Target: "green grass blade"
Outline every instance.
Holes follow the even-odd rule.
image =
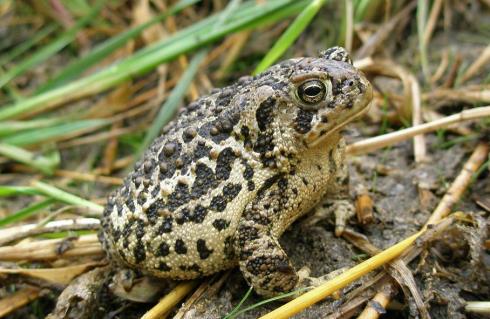
[[[38,129],[55,125],[59,124],[65,119],[55,118],[53,119],[43,119],[27,121],[5,121],[0,123],[0,138],[28,130]]]
[[[156,118],[149,129],[139,149],[137,159],[154,139],[158,136],[160,131],[172,118],[177,110],[183,99],[198,70],[200,64],[206,56],[208,50],[202,50],[195,55],[182,76],[178,83],[172,91],[160,110]]]
[[[99,62],[124,45],[130,40],[141,34],[144,30],[153,25],[164,20],[168,17],[176,14],[187,7],[202,0],[182,0],[163,14],[158,16],[147,22],[132,28],[116,36],[109,39],[95,48],[85,56],[75,60],[52,79],[45,84],[41,86],[36,90],[35,94],[39,94],[57,87],[74,79],[84,72],[89,68]]]
[[[428,81],[430,77],[428,58],[427,47],[424,41],[424,36],[426,28],[428,7],[428,2],[423,0],[418,0],[417,7],[417,29],[418,37],[419,51],[421,62],[422,70],[426,81]]]
[[[78,31],[87,24],[91,22],[101,8],[105,0],[99,0],[96,6],[95,5],[90,14],[81,19],[71,28],[63,33],[53,42],[39,50],[34,54],[2,75],[0,77],[0,89],[6,84],[16,77],[44,61],[71,43],[76,36]]]
[[[63,123],[49,127],[31,130],[6,137],[1,140],[2,142],[17,146],[31,145],[59,138],[64,138],[78,134],[86,133],[110,124],[110,121],[102,119],[96,119],[92,120],[82,120],[69,123]]]
[[[22,186],[21,186],[0,185],[0,197],[5,197],[23,195],[40,195],[41,193],[36,189],[32,187]]]
[[[277,61],[299,36],[318,12],[326,1],[327,0],[313,0],[298,16],[273,46],[255,69],[254,74],[257,74],[264,71],[276,61]]]
[[[261,301],[247,307],[234,313],[230,318],[231,319],[237,318],[240,315],[251,310],[259,307],[265,304],[269,303],[285,298],[294,296],[298,294],[298,292],[303,292],[312,288],[310,287],[302,287],[288,293],[286,293],[267,299]]]
[[[52,199],[46,199],[41,201],[24,208],[18,211],[8,215],[0,219],[0,228],[5,226],[25,219],[37,213],[41,210],[49,206],[56,201]]]
[[[253,289],[253,287],[249,287],[248,291],[246,293],[242,298],[236,307],[233,308],[231,312],[226,315],[223,319],[230,319],[235,318],[236,313],[238,312],[245,301],[247,300]]]
[[[92,211],[96,213],[102,213],[103,209],[103,206],[99,205],[87,200],[67,192],[45,183],[38,181],[34,181],[33,186],[40,192],[44,195],[50,198],[55,199],[62,202],[73,205],[87,207]]]
[[[24,42],[15,47],[6,54],[0,57],[0,65],[5,65],[13,60],[17,57],[26,52],[49,35],[58,27],[54,24],[50,24],[39,31],[31,38],[28,39]]]
[[[97,73],[75,81],[66,85],[5,107],[0,112],[0,120],[9,119],[27,112],[38,111],[55,106],[67,101],[102,92],[135,76],[143,75],[161,64],[172,60],[181,55],[218,40],[231,33],[264,25],[277,21],[296,13],[304,7],[309,1],[303,0],[298,1],[270,0],[264,4],[256,7],[245,15],[240,6],[227,22],[220,28],[213,30],[211,25],[188,34],[184,37],[180,37],[178,42],[174,36],[158,45],[159,49],[146,50],[144,55],[137,53],[133,56],[126,59]],[[217,18],[213,16],[205,20],[212,20],[214,24]]]
[[[203,49],[195,55],[176,86],[172,91],[167,99],[160,109],[159,113],[149,129],[138,151],[138,155],[134,158],[139,158],[144,151],[157,136],[163,127],[171,120],[182,101],[198,70],[199,66],[206,56],[208,51],[207,49]],[[213,29],[217,29],[221,27],[235,10],[240,1],[238,0],[232,0],[223,12],[223,13],[213,27]]]
[[[51,175],[56,167],[59,165],[59,158],[50,158],[35,154],[28,151],[19,147],[3,143],[0,143],[0,154],[6,157],[27,165],[46,174]]]

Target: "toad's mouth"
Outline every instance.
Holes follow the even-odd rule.
[[[368,88],[369,92],[359,101],[360,107],[354,107],[359,110],[351,114],[339,123],[337,123],[324,134],[318,137],[312,141],[307,143],[307,147],[314,147],[320,144],[327,139],[334,133],[341,129],[349,123],[353,121],[367,112],[370,106],[372,99],[372,90],[369,84]]]

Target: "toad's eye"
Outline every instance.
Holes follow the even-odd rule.
[[[315,104],[321,102],[325,97],[326,93],[326,89],[325,85],[322,81],[316,80],[308,80],[300,85],[297,90],[297,95],[304,103],[309,104]]]

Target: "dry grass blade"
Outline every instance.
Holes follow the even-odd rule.
[[[490,301],[475,301],[471,302],[467,302],[466,306],[465,307],[465,311],[468,312],[476,313],[486,315],[490,315]]]
[[[76,238],[57,239],[38,241],[34,242],[22,243],[12,246],[8,246],[0,247],[0,260],[7,261],[19,261],[26,260],[30,261],[39,260],[52,260],[62,258],[72,258],[84,256],[98,256],[104,253],[96,235],[87,235]]]
[[[474,76],[484,69],[483,67],[489,62],[490,62],[490,45],[488,45],[482,53],[468,68],[461,77],[459,84],[461,84]]]
[[[411,73],[409,77],[411,84],[411,90],[412,116],[412,121],[414,127],[423,123],[422,116],[421,97],[420,86],[416,78]],[[425,139],[424,135],[420,134],[413,137],[414,143],[414,150],[415,162],[419,163],[423,162],[427,160],[427,152]]]
[[[78,224],[73,222],[72,224],[47,227],[41,227],[35,226],[22,231],[22,230],[13,233],[7,237],[0,235],[0,246],[6,245],[6,244],[20,240],[25,238],[43,234],[65,232],[72,231],[89,230],[96,230],[100,227],[98,223],[82,223]],[[26,228],[27,224],[22,228]]]
[[[348,145],[347,152],[352,155],[357,155],[371,152],[376,150],[402,141],[417,135],[434,131],[441,128],[445,128],[458,122],[481,119],[490,116],[490,106],[485,106],[468,110],[434,121],[417,126],[382,135],[367,139]]]
[[[161,319],[167,317],[164,315],[168,312],[184,298],[188,294],[197,286],[198,282],[194,280],[181,283],[169,293],[160,300],[157,305],[156,305],[146,313],[141,319]]]
[[[411,1],[404,9],[399,12],[392,18],[387,22],[382,25],[374,35],[370,37],[368,41],[357,51],[356,57],[359,59],[371,56],[377,49],[392,33],[394,29],[403,19],[407,17],[410,13],[416,6],[416,1]]]
[[[423,41],[426,46],[429,42],[435,28],[437,21],[437,19],[440,13],[442,7],[443,1],[444,0],[435,0],[432,6],[432,8],[425,29],[423,36]]]
[[[485,143],[480,143],[476,148],[453,183],[444,196],[426,223],[426,226],[437,223],[449,214],[452,208],[460,199],[472,180],[473,175],[484,162],[487,159],[489,151],[489,145]]]
[[[27,276],[44,280],[50,283],[65,285],[69,284],[75,277],[81,274],[94,267],[100,266],[104,264],[96,262],[91,262],[83,264],[57,268],[31,269],[24,269],[18,268],[14,269],[0,268],[0,274],[15,274]]]
[[[0,301],[0,317],[4,317],[13,311],[21,307],[38,298],[41,292],[41,289],[33,287],[27,287],[22,289],[7,297],[1,300]]]
[[[445,88],[437,89],[422,95],[422,100],[425,101],[438,101],[453,102],[478,103],[490,103],[490,86],[483,86],[471,87],[466,87],[458,89],[449,89]]]

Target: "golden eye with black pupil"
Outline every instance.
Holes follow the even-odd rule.
[[[322,81],[316,80],[308,80],[300,85],[297,90],[298,97],[302,100],[301,101],[307,104],[315,104],[321,102],[324,98],[326,94],[326,89],[325,85]]]

